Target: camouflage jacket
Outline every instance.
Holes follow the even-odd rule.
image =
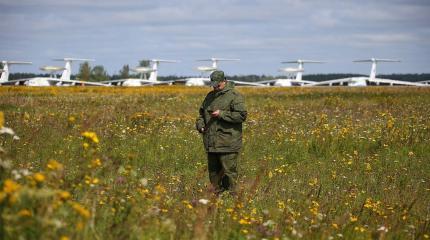
[[[214,91],[209,92],[202,104],[199,110],[199,116],[196,121],[196,129],[203,134],[203,140],[206,152],[238,152],[242,146],[242,123],[246,120],[247,114],[243,96],[234,89],[234,82],[228,82],[224,89],[218,92]],[[220,115],[216,118],[211,117],[211,113],[216,110],[220,110]]]

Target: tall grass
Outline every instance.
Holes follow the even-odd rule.
[[[244,128],[244,146],[239,163],[240,179],[238,196],[223,195],[218,198],[210,193],[205,154],[200,136],[193,128],[199,106],[209,88],[166,87],[132,88],[25,88],[4,87],[0,89],[0,109],[4,114],[6,127],[14,129],[20,140],[13,140],[11,136],[1,135],[0,210],[2,219],[0,238],[81,239],[284,239],[292,238],[317,239],[367,239],[371,238],[426,239],[430,234],[430,90],[421,88],[239,88],[245,96],[249,113]]]

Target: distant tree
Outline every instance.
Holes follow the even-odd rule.
[[[79,72],[78,76],[79,80],[85,81],[89,81],[90,80],[91,72],[91,68],[88,62],[83,62],[85,63],[80,64]]]
[[[130,68],[129,70],[129,65],[127,64],[128,65],[124,65],[122,69],[121,71],[120,69],[120,78],[124,79],[129,78],[130,74],[129,76]]]
[[[95,65],[91,71],[91,80],[96,82],[105,81],[109,79],[108,75],[103,66],[99,65],[96,66]]]
[[[139,62],[139,66],[142,67],[149,67],[150,65],[150,60],[140,60]]]
[[[3,64],[4,63],[0,62],[0,69],[3,69]]]

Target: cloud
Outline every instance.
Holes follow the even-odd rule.
[[[12,1],[0,0],[0,13],[3,19],[0,23],[0,52],[10,58],[27,55],[37,59],[42,59],[48,56],[59,57],[67,53],[78,57],[94,57],[107,66],[120,66],[127,58],[130,63],[141,57],[167,57],[177,59],[189,59],[205,57],[212,55],[244,58],[242,71],[261,69],[271,69],[274,63],[287,58],[324,58],[331,56],[337,57],[342,53],[347,58],[354,58],[361,54],[380,52],[384,53],[404,49],[399,54],[417,55],[422,59],[430,59],[427,40],[430,36],[430,2],[414,0],[349,1],[339,0],[326,1],[310,0],[223,0],[214,2],[207,0],[167,0],[162,2],[129,0],[120,1],[108,0],[86,1],[28,0]],[[171,66],[172,71],[186,71],[187,66],[180,69]],[[268,61],[265,67],[263,61]]]

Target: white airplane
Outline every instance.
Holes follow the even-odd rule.
[[[313,81],[302,80],[302,75],[304,71],[304,63],[325,63],[321,61],[307,60],[303,60],[299,59],[299,60],[294,61],[290,61],[280,62],[283,63],[297,63],[299,67],[295,68],[282,68],[278,70],[280,71],[289,74],[296,74],[296,78],[278,79],[268,80],[262,81],[258,81],[257,83],[266,85],[275,86],[285,87],[296,86],[303,86],[309,84],[316,83]]]
[[[53,59],[56,61],[65,61],[65,66],[62,70],[64,70],[60,78],[48,77],[40,77],[21,79],[4,82],[1,83],[1,85],[13,85],[36,86],[74,86],[78,85],[85,86],[83,85],[90,86],[108,86],[102,83],[85,81],[73,80],[70,79],[71,73],[71,65],[73,61],[95,61],[91,59],[66,58],[63,59]],[[58,67],[46,66],[41,68],[42,70],[46,70],[53,71],[55,68],[55,71],[61,69]]]
[[[109,85],[124,86],[145,86],[165,84],[171,85],[174,81],[161,81],[157,80],[158,74],[158,64],[161,63],[176,63],[179,61],[171,60],[167,60],[153,59],[148,61],[152,62],[150,67],[136,67],[130,70],[140,74],[140,78],[139,79],[135,78],[119,79],[115,80],[106,81],[102,82]],[[147,75],[149,72],[150,76],[147,80]]]
[[[422,83],[418,83],[403,81],[388,79],[376,78],[376,67],[378,62],[400,62],[400,60],[386,59],[382,59],[370,58],[372,59],[358,60],[352,61],[357,63],[368,62],[372,63],[371,71],[369,77],[354,77],[338,79],[319,82],[313,83],[306,86],[351,86],[355,87],[360,86],[370,86],[374,85],[379,86],[379,85],[398,86],[426,86]]]
[[[417,83],[421,83],[426,85],[430,85],[430,80],[426,80],[424,81],[420,81]]]
[[[215,58],[213,57],[209,59],[205,59],[197,60],[198,61],[211,61],[213,65],[209,66],[199,66],[195,69],[200,72],[202,72],[201,73],[200,77],[188,78],[176,80],[175,83],[183,83],[187,86],[204,86],[209,84],[210,82],[210,78],[208,77],[203,77],[204,74],[209,74],[216,70],[218,70],[218,62],[221,61],[237,61],[241,60],[239,59]],[[262,86],[264,85],[250,82],[248,82],[232,80],[228,80],[235,83],[235,85],[244,86]]]
[[[0,79],[0,85],[4,85],[2,84],[8,82],[9,78],[9,65],[18,64],[32,64],[32,62],[13,61],[12,61],[1,61],[1,62],[3,65],[3,69],[0,70],[1,74],[2,72]]]

